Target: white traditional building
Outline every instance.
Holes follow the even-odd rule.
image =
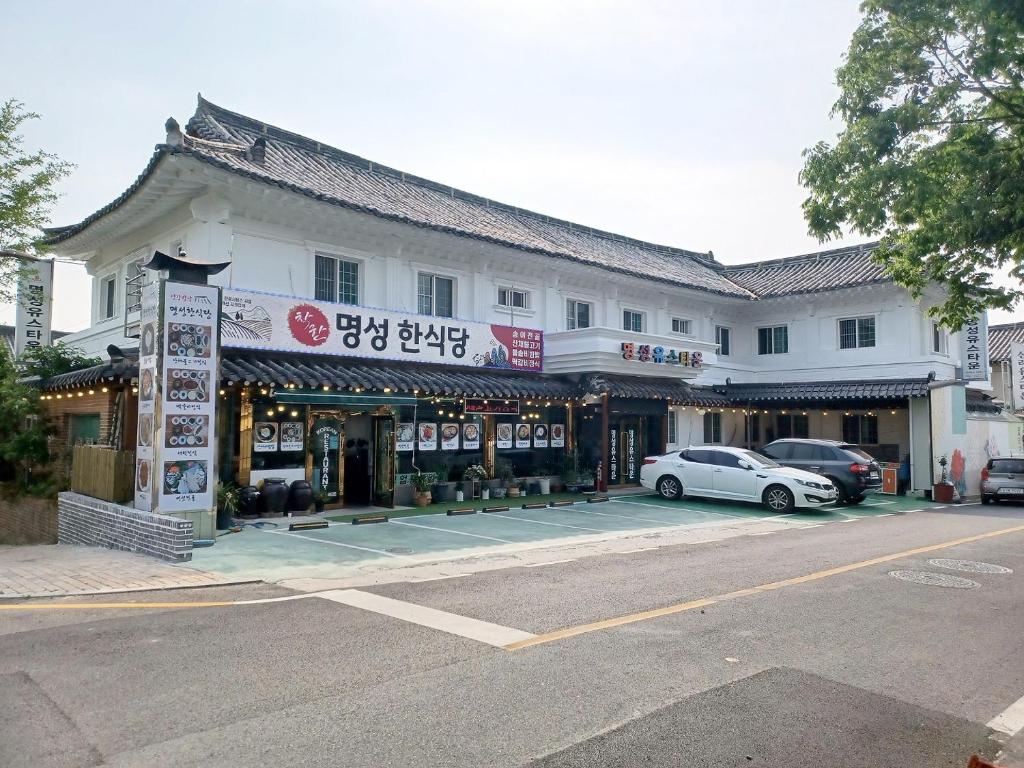
[[[509,450],[517,472],[554,474],[574,447],[603,484],[634,483],[636,457],[691,443],[762,444],[774,438],[800,435],[846,439],[872,446],[880,459],[898,463],[910,457],[913,490],[930,490],[940,456],[961,448],[971,410],[958,371],[961,364],[959,338],[932,323],[927,310],[944,297],[932,291],[917,301],[889,281],[871,257],[872,244],[771,261],[725,266],[706,253],[656,245],[497,202],[393,169],[200,100],[183,133],[173,119],[145,170],[120,197],[77,224],[50,231],[50,244],[61,255],[83,260],[92,279],[92,324],[63,340],[95,355],[114,343],[128,358],[50,381],[50,393],[132,382],[131,349],[138,345],[141,267],[155,251],[232,264],[212,281],[225,288],[300,297],[367,310],[373,308],[544,331],[543,373],[489,371],[485,378],[471,364],[418,365],[358,357],[257,353],[225,347],[220,383],[231,402],[219,473],[247,484],[270,474],[311,478],[308,450],[283,458],[252,452],[254,417],[280,408],[285,389],[305,390],[310,397],[288,396],[287,412],[300,408],[307,423],[325,407],[311,396],[316,391],[356,393],[362,398],[330,404],[356,451],[364,441],[368,457],[345,460],[342,500],[377,498],[384,471],[400,486],[412,467],[450,467],[482,460],[493,469],[504,454],[493,446],[500,417],[491,414],[479,423],[485,438],[480,449],[385,456],[366,418],[384,413],[419,424],[426,408],[436,409],[435,421],[471,415],[459,409],[467,398],[511,398],[538,421],[571,431],[564,450]],[[356,476],[373,486],[370,494],[346,490]],[[405,413],[396,396],[414,399],[421,411]],[[965,483],[980,468],[967,465]],[[132,426],[122,443],[133,446]]]

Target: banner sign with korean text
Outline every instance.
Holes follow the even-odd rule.
[[[152,282],[143,287],[141,303],[135,501],[136,508],[160,512],[208,511],[214,509],[216,396],[218,359],[219,289],[214,286],[167,282]]]
[[[259,292],[223,289],[222,343],[225,347],[334,355],[539,372],[543,370],[543,332],[539,330],[370,308]]]
[[[1024,409],[1024,343],[1012,343],[1010,347],[1012,389],[1013,411]]]
[[[667,365],[700,368],[703,364],[703,353],[699,351],[678,350],[661,346],[628,342],[622,342],[621,347],[621,353],[624,360]]]
[[[982,314],[969,320],[960,330],[960,338],[962,378],[969,381],[988,380],[989,376],[988,342],[987,333],[987,315]]]
[[[514,400],[505,401],[500,399],[494,400],[474,398],[466,398],[464,402],[464,412],[468,414],[519,415],[519,400]]]
[[[15,332],[15,357],[19,359],[27,349],[36,349],[50,345],[51,339],[52,288],[53,284],[53,261],[26,259],[22,265],[23,273],[18,280]]]

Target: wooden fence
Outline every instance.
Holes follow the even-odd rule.
[[[75,492],[114,503],[124,503],[134,498],[135,459],[134,451],[119,451],[106,447],[91,445],[76,445],[73,451],[71,479],[71,487]]]

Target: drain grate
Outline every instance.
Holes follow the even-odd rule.
[[[1013,569],[997,565],[981,562],[956,559],[939,559],[928,560],[929,564],[937,567],[964,572],[988,574],[1008,574],[1013,573]]]
[[[413,552],[413,548],[403,547],[390,547],[385,549],[386,552],[394,554],[409,554]]]
[[[964,578],[947,574],[923,571],[903,570],[889,571],[891,577],[910,582],[931,586],[961,589],[971,589],[979,587],[980,583]]]

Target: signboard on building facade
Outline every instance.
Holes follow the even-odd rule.
[[[648,363],[697,368],[701,368],[703,364],[703,352],[679,350],[662,346],[645,344],[637,344],[630,342],[623,342],[621,346],[622,356],[624,360]]]
[[[225,289],[223,295],[223,320],[222,335],[224,347],[300,352],[538,372],[543,369],[543,332],[538,330],[362,307],[267,293]]]
[[[507,401],[499,400],[493,400],[474,398],[466,398],[464,404],[464,412],[468,414],[519,415],[519,400],[514,400]]]
[[[1012,343],[1010,347],[1013,409],[1016,411],[1024,408],[1024,343]]]
[[[967,322],[960,330],[960,338],[962,378],[969,381],[988,380],[989,376],[989,365],[987,327],[987,316],[983,313]]]
[[[53,262],[45,260],[25,259],[22,265],[23,271],[18,282],[15,333],[15,357],[20,358],[27,349],[36,349],[50,345],[53,277]]]
[[[341,491],[339,480],[340,470],[341,422],[335,418],[328,417],[318,419],[313,425],[310,431],[313,459],[313,489],[324,491],[328,501],[332,502],[340,499]]]

